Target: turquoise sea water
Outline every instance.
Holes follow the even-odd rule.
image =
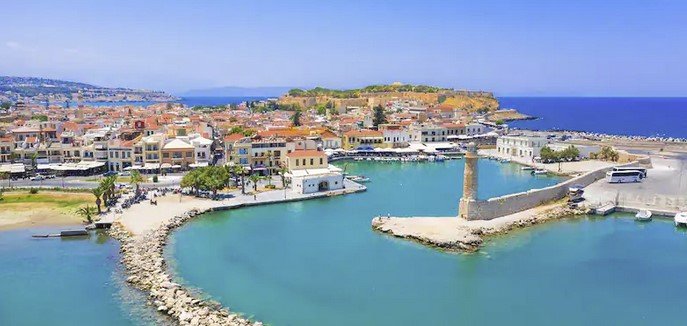
[[[119,263],[118,242],[103,234],[92,234],[89,238],[71,239],[32,239],[31,234],[60,232],[57,228],[35,228],[0,232],[0,325],[151,325],[160,316],[146,307],[143,294],[124,285]]]
[[[175,268],[181,281],[198,288],[232,309],[274,325],[477,325],[509,324],[516,325],[649,324],[678,325],[683,319],[683,308],[687,303],[687,254],[687,235],[673,227],[669,220],[640,224],[627,215],[571,219],[544,224],[491,239],[479,253],[461,254],[441,252],[418,244],[373,232],[369,221],[375,214],[410,215],[454,215],[460,193],[462,161],[443,164],[387,164],[360,162],[348,164],[349,172],[367,174],[372,180],[366,193],[333,198],[214,213],[189,223],[174,233],[167,255],[176,260]],[[536,178],[520,171],[517,166],[480,160],[480,194],[482,198],[552,184],[554,179]]]

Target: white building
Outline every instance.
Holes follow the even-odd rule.
[[[547,139],[542,137],[518,136],[506,136],[502,136],[498,138],[496,143],[497,151],[500,155],[508,157],[516,157],[533,159],[540,155],[541,148],[547,145]]]
[[[382,132],[384,138],[383,142],[388,145],[387,147],[391,148],[402,147],[406,146],[410,140],[410,134],[403,126],[394,124],[380,124],[377,129]]]
[[[197,136],[199,137],[194,138],[190,141],[194,148],[195,163],[199,164],[206,163],[212,163],[212,157],[211,146],[214,142],[212,140],[205,138],[201,136]]]
[[[328,168],[323,169],[307,169],[291,171],[291,188],[296,192],[303,194],[332,190],[343,189],[344,185],[344,178],[343,174],[334,171]]]

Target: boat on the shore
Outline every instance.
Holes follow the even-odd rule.
[[[530,171],[535,170],[535,168],[530,166],[522,166],[521,169],[523,171]]]
[[[635,216],[635,219],[638,221],[651,221],[652,217],[652,212],[648,210],[639,210]]]
[[[675,215],[674,220],[675,226],[687,226],[687,211],[683,212],[680,212]]]

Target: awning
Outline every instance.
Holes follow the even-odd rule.
[[[161,168],[170,168],[173,166],[169,163],[162,163],[161,166]]]
[[[194,168],[203,167],[207,167],[209,165],[208,162],[198,162],[200,163],[195,163],[189,164],[189,167]]]

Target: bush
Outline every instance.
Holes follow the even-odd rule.
[[[268,189],[276,189],[276,185],[267,185],[263,188]]]
[[[31,188],[29,191],[30,194],[37,194],[39,191],[39,189],[37,188]]]
[[[157,183],[158,181],[158,175],[154,175],[152,178],[153,183]]]

